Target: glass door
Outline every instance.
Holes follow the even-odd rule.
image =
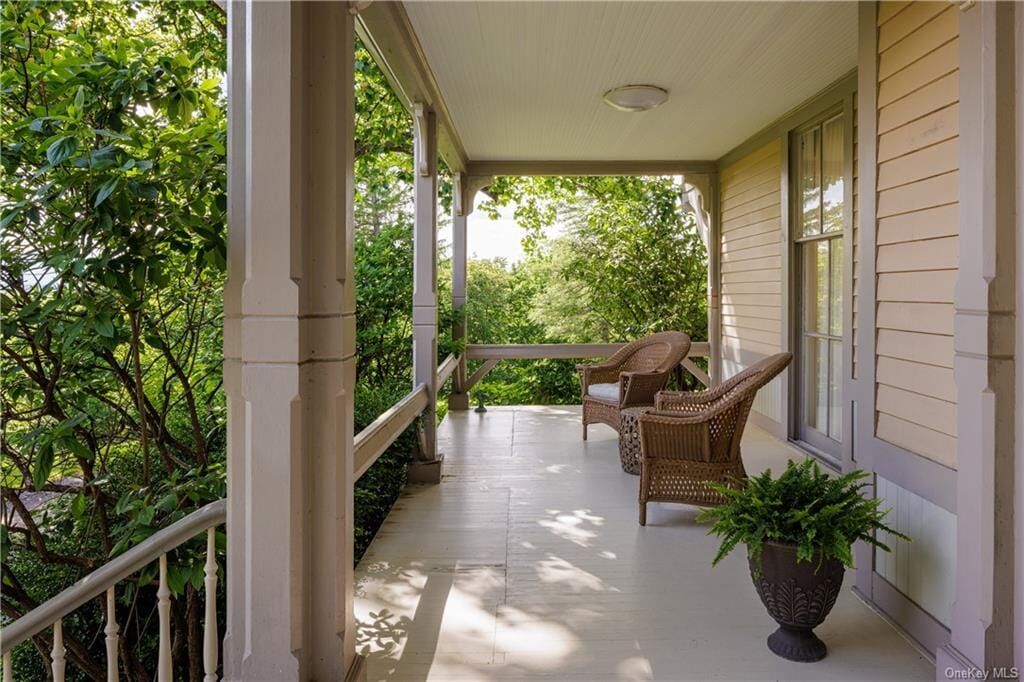
[[[834,461],[839,462],[842,420],[843,251],[845,177],[846,166],[843,116],[839,113],[795,132],[794,149],[796,196],[794,203],[794,247],[797,276],[796,298],[798,387],[796,393],[796,437]]]

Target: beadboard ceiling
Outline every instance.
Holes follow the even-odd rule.
[[[405,2],[405,7],[469,158],[478,161],[715,159],[852,70],[856,65],[857,7],[848,2]],[[618,112],[602,103],[602,94],[612,87],[632,83],[651,83],[670,90],[669,102],[655,110],[639,113]]]

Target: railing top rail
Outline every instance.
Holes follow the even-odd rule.
[[[466,357],[473,360],[488,359],[584,359],[608,357],[627,344],[624,343],[613,343],[601,344],[471,344],[467,346]],[[688,357],[702,357],[710,355],[710,344],[706,342],[693,342]]]
[[[427,385],[421,384],[414,389],[357,434],[354,439],[354,479],[358,480],[403,431],[422,413],[429,403]]]
[[[49,600],[38,606],[2,629],[2,653],[6,653],[122,580],[156,560],[163,554],[177,547],[210,527],[217,526],[226,521],[226,499],[221,499],[206,505],[156,533],[81,579]]]
[[[459,361],[459,357],[454,354],[449,354],[438,367],[437,372],[437,386],[440,387],[451,377],[458,367]]]

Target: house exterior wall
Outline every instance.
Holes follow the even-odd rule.
[[[781,258],[783,245],[781,218],[782,142],[776,138],[724,167],[720,173],[721,259],[721,355],[723,376],[731,376],[760,357],[779,352],[782,346],[782,313],[783,279]],[[758,395],[753,410],[777,424],[782,421],[782,379],[775,380]]]
[[[881,439],[949,467],[956,467],[956,389],[953,373],[953,293],[958,271],[959,237],[958,174],[959,92],[958,53],[959,9],[949,4],[932,2],[915,2],[896,7],[884,2],[878,14],[876,229],[876,380],[876,436]]]

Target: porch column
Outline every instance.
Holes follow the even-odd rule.
[[[720,286],[721,235],[718,200],[718,174],[693,174],[684,176],[683,187],[685,198],[693,209],[701,236],[705,244],[708,258],[707,311],[707,330],[710,352],[708,370],[712,385],[717,385],[721,380]],[[689,334],[691,330],[681,330]]]
[[[950,643],[937,652],[936,679],[947,679],[947,670],[966,671],[1013,665],[1015,554],[1013,521],[1014,491],[1015,256],[1016,248],[1015,91],[1020,75],[1015,75],[1014,22],[1015,3],[981,3],[965,7],[960,16],[960,268],[955,292],[954,367],[958,402],[957,425],[957,568]]]
[[[425,105],[418,103],[414,105],[414,247],[413,332],[413,387],[423,384],[427,387],[429,403],[421,417],[422,436],[417,460],[410,470],[410,481],[440,483],[440,464],[436,444],[437,305],[437,127],[435,113]]]
[[[354,661],[352,542],[353,475],[354,293],[352,262],[353,196],[353,18],[346,3],[267,3],[250,0],[229,4],[229,276],[225,292],[225,382],[228,399],[228,600],[224,666],[225,680],[344,680]]]
[[[456,345],[467,342],[467,327],[464,307],[467,300],[467,218],[472,209],[473,196],[466,196],[463,174],[456,173],[453,178],[452,222],[453,226],[452,247],[452,279],[451,290],[454,321],[452,330],[453,340]],[[469,406],[469,394],[460,390],[467,376],[465,352],[461,352],[459,361],[448,402],[449,410],[466,410]]]

